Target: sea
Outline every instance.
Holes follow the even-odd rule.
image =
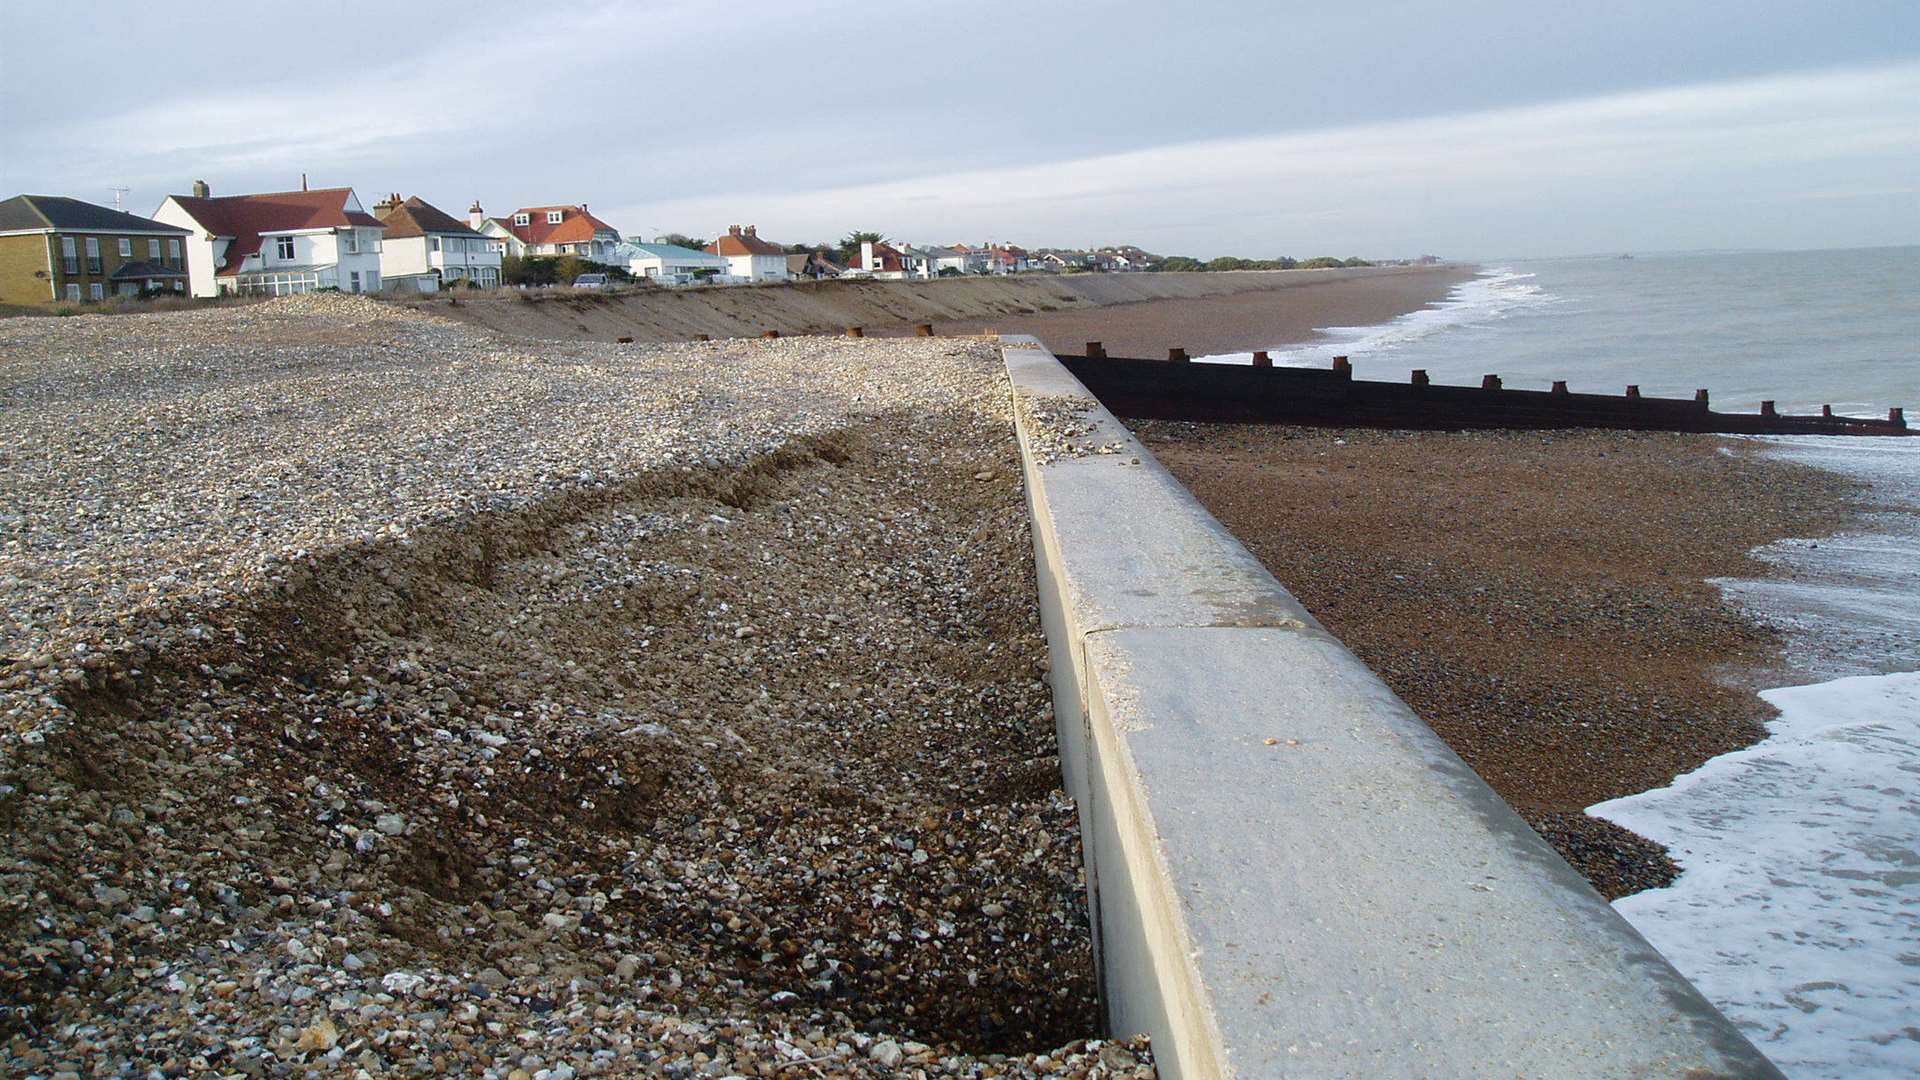
[[[1868,484],[1872,511],[1843,535],[1785,539],[1755,552],[1774,571],[1764,579],[1715,581],[1731,603],[1784,632],[1795,683],[1759,692],[1779,713],[1762,743],[1718,757],[1658,790],[1599,804],[1589,811],[1666,845],[1682,870],[1674,885],[1621,899],[1614,905],[1792,1078],[1920,1077],[1920,437],[1797,437],[1753,437],[1765,452]],[[1897,405],[1920,427],[1920,247],[1828,251],[1651,254],[1493,262],[1443,301],[1379,327],[1326,327],[1316,342],[1269,350],[1278,364],[1322,366],[1346,354],[1358,378],[1401,379],[1423,368],[1434,382],[1477,385],[1484,374],[1499,374],[1507,387],[1543,388],[1564,379],[1575,392],[1618,392],[1635,383],[1649,396],[1689,397],[1704,387],[1716,411],[1752,410],[1771,399],[1779,410],[1883,417]],[[1250,353],[1205,358],[1246,364]]]

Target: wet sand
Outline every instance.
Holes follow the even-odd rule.
[[[1710,757],[1757,742],[1772,711],[1751,691],[1781,666],[1781,640],[1725,604],[1706,577],[1768,575],[1748,550],[1781,537],[1826,535],[1851,514],[1850,487],[1827,473],[1765,459],[1738,440],[1682,434],[1605,432],[1418,433],[1142,422],[1135,427],[1156,455],[1334,633],[1346,643],[1609,899],[1669,882],[1675,870],[1659,846],[1584,813],[1586,805],[1666,784]]]
[[[1090,309],[1002,315],[989,320],[958,320],[934,323],[937,334],[989,332],[1034,334],[1058,354],[1081,354],[1089,341],[1101,341],[1111,356],[1164,357],[1171,347],[1183,347],[1193,356],[1246,351],[1312,342],[1320,327],[1377,325],[1444,299],[1456,284],[1474,277],[1476,267],[1407,268],[1392,274],[1331,280],[1305,276],[1285,287],[1210,297],[1148,300]]]

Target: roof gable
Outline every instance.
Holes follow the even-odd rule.
[[[525,244],[536,245],[589,242],[599,233],[605,232],[618,238],[618,230],[589,213],[584,206],[543,206],[519,208],[507,219],[493,219]],[[556,211],[562,213],[562,220],[556,224],[547,221],[548,213]],[[515,224],[513,219],[526,214],[528,221],[526,225]]]
[[[171,196],[171,200],[191,216],[203,229],[214,236],[232,238],[223,264],[216,272],[223,277],[237,273],[245,257],[258,252],[262,245],[261,234],[352,227],[385,228],[380,220],[363,212],[350,187],[221,197]]]

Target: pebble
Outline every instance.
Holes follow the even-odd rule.
[[[623,1062],[663,1075],[1035,1075],[1041,1053],[1061,1075],[1152,1075],[1148,1046],[1088,1039],[1098,1024],[1074,805],[1060,791],[1019,486],[974,481],[1018,474],[1004,371],[992,345],[956,339],[782,339],[623,347],[514,339],[359,298],[319,295],[170,314],[0,320],[0,490],[24,526],[1,535],[0,714],[1,881],[21,919],[5,923],[0,986],[31,1022],[0,1048],[0,1074],[45,1075],[71,1055],[91,1074],[616,1076]],[[989,917],[982,896],[1020,898]]]

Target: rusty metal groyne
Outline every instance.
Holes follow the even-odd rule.
[[[1890,409],[1886,420],[1836,416],[1828,406],[1818,416],[1779,414],[1769,400],[1758,413],[1721,413],[1710,409],[1708,390],[1698,390],[1692,399],[1647,397],[1632,385],[1621,395],[1572,393],[1563,380],[1547,391],[1506,389],[1497,375],[1486,375],[1479,387],[1434,384],[1418,369],[1405,384],[1355,379],[1347,357],[1335,357],[1330,370],[1274,366],[1266,352],[1255,352],[1252,365],[1197,363],[1176,347],[1166,360],[1112,357],[1096,342],[1088,342],[1086,355],[1057,357],[1113,414],[1130,418],[1210,422],[1273,423],[1439,430],[1587,428],[1748,434],[1911,435],[1901,408]]]

